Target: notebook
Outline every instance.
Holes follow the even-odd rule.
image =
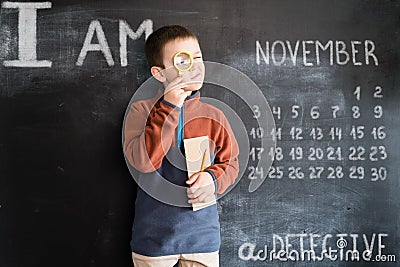
[[[210,149],[209,144],[210,144],[208,136],[201,136],[199,137],[184,139],[184,144],[188,177],[189,178],[194,174],[203,170],[211,165],[210,153]],[[194,211],[207,207],[216,203],[215,194],[212,201],[205,203],[192,203],[192,207]]]

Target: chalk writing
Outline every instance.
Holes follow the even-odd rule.
[[[356,40],[351,40],[350,44],[340,40],[330,40],[324,44],[318,40],[297,40],[294,44],[289,41],[276,40],[271,43],[267,40],[264,47],[257,39],[255,43],[256,55],[255,61],[258,66],[262,64],[280,66],[290,63],[296,66],[298,58],[301,58],[302,65],[309,67],[321,65],[321,53],[329,53],[329,65],[346,65],[351,64],[355,66],[361,66],[362,64],[379,66],[378,59],[374,52],[375,50],[375,43],[371,40],[364,40],[363,42]],[[357,54],[362,54],[363,58],[361,62]]]

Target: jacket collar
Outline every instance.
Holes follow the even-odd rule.
[[[198,90],[194,91],[193,91],[191,95],[186,97],[184,104],[184,107],[186,111],[190,111],[199,106],[197,105],[200,99],[200,91]]]
[[[197,98],[197,99],[200,98],[200,91],[198,90],[194,91],[193,91],[191,95],[186,97],[185,101],[186,101]]]

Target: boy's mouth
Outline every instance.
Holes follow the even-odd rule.
[[[201,78],[201,73],[199,73],[194,76],[190,78],[190,81],[186,82],[186,86],[182,88],[183,90],[188,91],[193,91],[194,89],[189,88],[193,85],[197,85],[202,83],[204,81],[200,80]],[[195,90],[197,90],[196,88]]]
[[[199,73],[193,77],[192,78],[193,80],[197,78],[200,78],[201,74],[200,76],[200,73]]]

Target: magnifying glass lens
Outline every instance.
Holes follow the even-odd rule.
[[[191,61],[190,56],[184,53],[181,53],[175,57],[175,64],[179,70],[185,71],[189,70],[189,69],[191,65]]]

